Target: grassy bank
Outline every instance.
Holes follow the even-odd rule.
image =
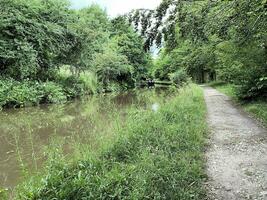
[[[238,99],[236,91],[235,86],[231,84],[219,83],[212,83],[209,85],[217,89],[221,92],[229,96],[234,100],[240,104],[244,109],[246,111],[254,116],[265,124],[267,125],[267,101],[260,100],[248,101],[242,101]]]
[[[76,161],[67,164],[56,157],[47,167],[41,179],[37,177],[34,181],[29,181],[17,189],[17,199],[133,199],[203,199],[205,195],[205,191],[203,187],[203,180],[205,179],[204,162],[203,156],[204,152],[206,130],[205,115],[206,111],[202,91],[200,88],[194,85],[190,85],[180,90],[176,97],[160,108],[158,112],[146,110],[141,110],[131,109],[125,125],[120,127],[114,138],[101,147],[100,151],[89,153],[81,158],[75,158]]]

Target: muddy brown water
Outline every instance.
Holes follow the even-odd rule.
[[[123,122],[127,113],[126,111],[132,107],[139,107],[143,109],[154,109],[159,107],[160,103],[165,101],[169,93],[168,89],[159,88],[153,89],[144,89],[131,91],[115,95],[113,94],[95,96],[89,97],[66,104],[62,105],[44,105],[37,107],[33,107],[18,109],[8,109],[0,112],[0,188],[13,188],[20,183],[25,175],[24,169],[31,173],[35,171],[39,171],[42,167],[42,163],[46,160],[45,152],[52,141],[53,138],[59,138],[59,140],[75,140],[78,136],[85,137],[82,141],[94,145],[95,137],[101,137],[101,134],[109,134],[109,130],[113,129],[112,125],[115,117],[121,122]],[[69,147],[65,146],[65,150],[67,153]]]

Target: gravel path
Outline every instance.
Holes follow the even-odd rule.
[[[241,200],[245,199],[260,200],[267,200],[267,130],[262,127],[257,121],[251,118],[245,113],[234,106],[228,97],[209,87],[204,87],[204,91],[208,112],[208,122],[211,133],[210,144],[206,153],[207,159],[207,171],[209,178],[207,185],[210,192],[211,199],[222,200]]]

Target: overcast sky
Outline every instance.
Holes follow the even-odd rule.
[[[89,5],[93,3],[96,3],[100,5],[104,8],[106,8],[107,11],[110,16],[113,17],[117,16],[119,14],[123,14],[128,12],[132,10],[133,9],[144,8],[153,9],[157,7],[160,4],[161,0],[70,0],[72,4],[72,7],[77,9],[88,6]]]

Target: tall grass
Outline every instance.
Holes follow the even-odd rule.
[[[50,164],[42,178],[34,181],[23,184],[17,191],[17,199],[104,199],[182,199],[186,200],[191,199],[205,199],[205,191],[203,187],[203,181],[206,177],[204,167],[204,160],[203,155],[205,143],[206,128],[205,117],[205,106],[201,89],[193,84],[179,90],[179,92],[176,97],[169,101],[156,112],[138,109],[131,109],[125,126],[118,126],[111,141],[105,142],[97,153],[89,153],[81,158],[69,163],[65,163],[55,156],[53,164]]]

